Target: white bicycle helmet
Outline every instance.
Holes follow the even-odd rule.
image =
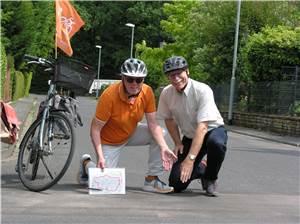
[[[165,74],[171,71],[180,69],[184,69],[188,68],[188,64],[185,58],[184,58],[180,56],[174,56],[169,58],[164,62],[163,69]]]
[[[129,58],[122,64],[121,69],[121,74],[126,76],[137,77],[146,77],[147,75],[147,70],[146,66],[144,62],[138,59],[133,58]]]

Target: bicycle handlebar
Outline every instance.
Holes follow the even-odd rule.
[[[31,55],[25,54],[24,57],[26,60],[34,61],[38,61],[39,58]]]
[[[24,58],[25,60],[29,62],[27,63],[33,63],[48,67],[54,67],[54,66],[53,62],[52,62],[48,60],[43,58],[30,55],[26,54],[25,53]]]

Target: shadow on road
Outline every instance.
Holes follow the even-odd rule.
[[[172,196],[179,197],[194,197],[205,196],[205,192],[198,189],[188,189],[185,191],[181,193],[176,193],[162,194],[147,192],[143,191],[141,187],[137,187],[127,186],[126,189],[126,194],[132,194],[148,196],[154,195],[162,197],[166,196],[168,197]],[[19,178],[17,173],[15,174],[7,174],[1,175],[1,188],[4,189],[12,189],[23,191],[28,191],[22,184]],[[53,191],[66,192],[75,192],[79,194],[88,194],[88,190],[86,186],[80,185],[76,183],[58,183],[51,187],[49,190]],[[39,193],[45,194],[49,194],[46,189],[46,191],[41,192]]]

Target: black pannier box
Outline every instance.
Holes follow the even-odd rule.
[[[83,63],[79,61],[73,60],[60,59],[57,63],[56,67],[56,71],[54,79],[54,81],[57,85],[65,87],[75,92],[81,92],[79,93],[88,92],[93,82],[97,75],[94,69],[90,66]]]

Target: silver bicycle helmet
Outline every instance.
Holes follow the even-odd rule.
[[[184,57],[178,56],[173,56],[169,58],[164,62],[163,69],[165,74],[166,73],[167,73],[174,70],[183,69],[188,68],[188,64]]]
[[[133,58],[129,58],[131,59],[128,59],[122,64],[121,69],[121,74],[124,75],[134,77],[146,77],[147,75],[147,70],[146,66],[144,62],[138,59]]]

